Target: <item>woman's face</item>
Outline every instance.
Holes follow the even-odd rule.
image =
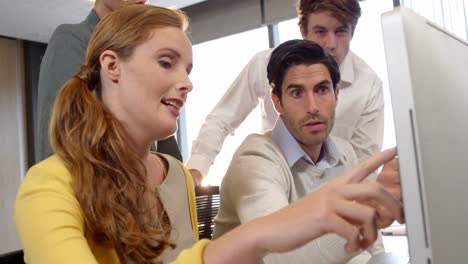
[[[177,128],[177,120],[182,107],[186,101],[187,95],[192,89],[192,84],[189,78],[189,74],[192,68],[192,47],[190,41],[183,30],[173,27],[166,27],[153,30],[150,38],[136,48],[130,58],[123,60],[118,60],[114,66],[115,70],[115,79],[110,82],[103,82],[103,101],[111,110],[135,140],[142,140],[151,141],[163,139],[173,134]]]

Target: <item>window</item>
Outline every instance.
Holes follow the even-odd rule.
[[[435,23],[444,28],[448,31],[463,39],[468,41],[468,0],[430,0],[432,1],[424,0],[402,0],[402,5],[411,9]]]
[[[189,95],[186,105],[186,119],[188,152],[190,153],[193,140],[195,140],[201,126],[204,122],[206,117],[221,98],[234,80],[250,59],[258,52],[269,48],[268,39],[268,32],[266,28],[257,29],[199,44],[193,46],[194,68],[190,76],[194,86],[193,90]],[[248,134],[260,131],[261,120],[259,111],[256,108],[247,118],[236,131],[235,135],[227,137],[220,152],[203,183],[213,185],[219,185],[231,160],[233,153]]]

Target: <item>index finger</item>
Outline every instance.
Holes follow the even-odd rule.
[[[384,165],[389,168],[394,170],[398,170],[399,167],[398,158],[397,156],[391,160]]]
[[[391,160],[395,157],[396,153],[396,148],[391,148],[376,154],[369,158],[361,162],[351,170],[344,175],[344,176],[340,179],[346,183],[359,183],[383,164]]]

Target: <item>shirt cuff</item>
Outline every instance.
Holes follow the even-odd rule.
[[[183,250],[178,256],[177,259],[171,264],[203,264],[203,253],[205,248],[210,242],[210,240],[206,239],[202,239],[192,246],[191,248]]]
[[[197,154],[192,154],[189,159],[185,165],[188,170],[193,169],[198,170],[201,174],[204,179],[208,173],[209,169],[213,163],[203,155]]]

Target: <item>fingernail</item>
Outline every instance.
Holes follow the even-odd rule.
[[[358,251],[360,249],[356,248],[355,248],[350,244],[349,243],[345,245],[345,249],[346,253],[351,254],[352,254]]]
[[[369,247],[370,243],[367,239],[362,239],[360,242],[360,248],[363,249],[367,249]]]
[[[350,244],[346,244],[345,247],[345,251],[348,255],[349,254],[353,253],[351,248]]]

